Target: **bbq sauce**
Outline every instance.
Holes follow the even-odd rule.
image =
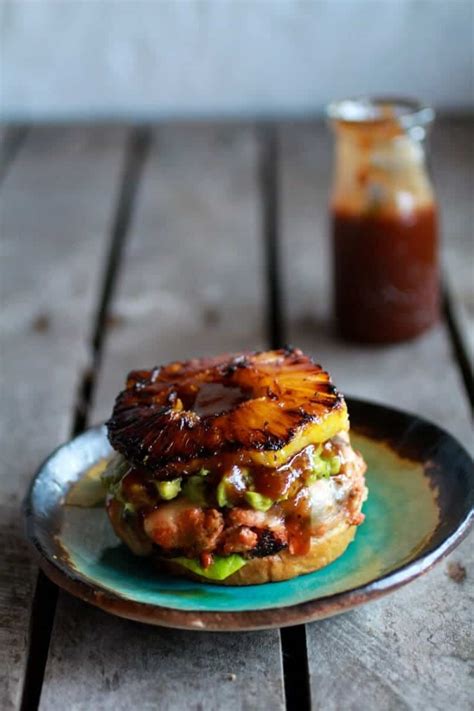
[[[437,204],[427,165],[424,139],[434,115],[431,109],[409,100],[369,99],[354,99],[331,105],[329,113],[336,136],[336,157],[331,199],[334,307],[337,327],[341,335],[347,339],[370,343],[389,343],[413,338],[437,322],[439,311],[439,286]]]
[[[439,281],[437,219],[435,206],[426,206],[416,210],[406,216],[399,214],[369,213],[352,215],[342,209],[335,209],[332,213],[334,276],[334,300],[336,317],[339,330],[343,337],[357,341],[379,343],[396,342],[412,338],[431,327],[439,318]]]
[[[308,489],[304,488],[298,494],[295,498],[287,503],[285,521],[288,537],[289,550],[292,555],[305,555],[310,552],[311,544],[311,504]]]

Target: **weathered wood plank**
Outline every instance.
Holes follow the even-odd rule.
[[[433,164],[436,181],[436,186],[441,202],[441,219],[445,276],[455,317],[462,332],[463,343],[472,367],[474,367],[474,179],[474,121],[471,117],[461,120],[443,120],[438,123],[434,131],[432,145]]]
[[[311,127],[295,127],[282,131],[282,227],[285,282],[290,320],[289,334],[291,342],[304,348],[330,369],[338,386],[346,393],[384,402],[414,411],[439,423],[466,443],[473,443],[466,401],[444,325],[413,343],[383,348],[355,346],[338,341],[331,332],[330,321],[327,221],[327,197],[331,168],[331,140],[325,126]],[[307,626],[308,655],[313,708],[338,709],[467,708],[474,691],[469,664],[472,651],[472,578],[474,570],[473,536],[452,556],[467,568],[467,579],[462,583],[456,583],[446,575],[446,565],[442,564],[432,573],[385,599],[332,620]],[[451,213],[465,210],[467,205],[452,195]]]
[[[0,450],[2,460],[0,492],[0,696],[2,708],[17,708],[20,700],[28,643],[29,612],[36,571],[26,551],[19,508],[28,481],[43,458],[70,434],[72,412],[81,371],[87,361],[86,343],[96,294],[119,167],[122,157],[123,131],[38,129],[31,132],[5,179],[0,195],[2,202],[0,225],[2,255],[0,328],[1,370]]]
[[[263,290],[259,233],[259,205],[256,181],[257,144],[252,130],[214,129],[203,128],[160,130],[146,174],[113,308],[113,312],[94,410],[94,420],[105,419],[129,369],[177,358],[263,345]],[[58,701],[72,708],[126,708],[137,704],[142,708],[178,709],[265,708],[279,709],[283,707],[282,669],[278,631],[225,635],[153,629],[108,616],[64,595],[60,596],[41,702],[42,711],[57,708]]]
[[[467,571],[467,578],[462,582],[457,582],[448,577],[446,564],[442,564],[428,575],[385,599],[337,618],[307,626],[312,707],[332,710],[344,707],[351,709],[454,709],[460,711],[472,709],[474,687],[471,674],[473,642],[472,635],[472,612],[474,601],[472,585],[473,558],[472,554],[473,540],[472,535],[451,557],[452,562],[460,561]]]
[[[46,676],[41,709],[127,709],[133,704],[138,709],[208,709],[212,711],[223,709],[239,709],[282,708],[280,683],[275,683],[279,668],[275,639],[278,633],[240,634],[196,633],[152,627],[123,620],[114,620],[98,609],[88,608],[77,599],[64,596],[60,602],[52,652]]]

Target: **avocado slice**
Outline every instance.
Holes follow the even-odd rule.
[[[162,481],[156,482],[156,485],[161,498],[165,500],[171,500],[177,496],[181,489],[181,480],[182,479],[178,478],[173,480],[167,481]]]
[[[251,491],[247,491],[245,494],[246,501],[251,505],[254,510],[265,512],[275,503],[272,499],[257,492]]]
[[[182,488],[183,495],[192,502],[200,506],[207,506],[206,487],[206,480],[200,474],[189,477],[183,481]]]

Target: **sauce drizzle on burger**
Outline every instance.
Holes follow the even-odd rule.
[[[364,517],[360,510],[367,495],[364,477],[366,466],[361,456],[351,448],[346,403],[322,368],[296,348],[176,362],[150,371],[136,371],[129,374],[126,388],[118,397],[108,426],[109,440],[117,452],[103,476],[108,490],[107,511],[116,534],[136,555],[151,556],[168,570],[216,583],[240,585],[287,579],[323,567],[343,553]]]

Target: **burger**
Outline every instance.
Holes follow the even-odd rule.
[[[344,398],[333,385],[327,372],[298,349],[245,353],[191,360],[129,373],[125,389],[118,396],[107,426],[109,439],[115,453],[103,476],[107,491],[106,510],[115,533],[136,556],[150,557],[162,570],[217,584],[248,585],[288,579],[325,567],[344,552],[364,518],[361,507],[368,494],[364,478],[366,466],[360,454],[350,445],[348,412]]]

